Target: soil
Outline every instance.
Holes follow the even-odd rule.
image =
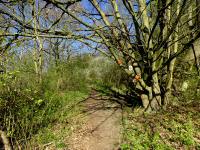
[[[83,111],[85,119],[86,119],[85,123],[81,126],[81,128],[74,132],[70,138],[69,143],[69,149],[72,150],[118,150],[121,142],[121,128],[122,112],[121,107],[118,103],[111,101],[109,101],[107,97],[98,96],[97,92],[93,91],[91,95],[87,100],[82,103],[83,108],[84,107]]]

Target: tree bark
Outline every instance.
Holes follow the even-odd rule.
[[[196,22],[197,27],[199,27],[200,25],[199,26],[200,22],[200,9],[199,11],[200,5],[200,0],[196,0],[196,8],[197,6],[196,13],[197,13]]]
[[[4,145],[4,149],[7,150],[12,150],[9,140],[7,137],[6,133],[4,131],[0,130],[0,136]]]
[[[161,97],[160,86],[158,80],[158,74],[156,73],[155,72],[152,76],[152,93],[148,93],[150,94],[152,98],[149,97],[149,105],[148,109],[157,110],[161,107]],[[142,17],[141,18],[144,26],[150,33],[150,26],[148,17],[148,13],[146,4],[146,0],[138,0],[140,8],[140,12]],[[149,33],[144,33],[145,40],[147,45],[143,45],[147,48],[149,47],[150,54],[153,58],[153,61],[156,57],[156,53],[150,50],[153,48],[152,39],[149,39]],[[158,61],[154,61],[152,64],[152,72],[156,70],[156,63],[158,63]],[[149,45],[147,44],[148,42],[149,44]]]
[[[42,60],[43,62],[42,53],[42,48],[43,48],[41,39],[40,38],[38,35],[39,35],[37,30],[39,26],[39,24],[37,22],[37,16],[38,16],[36,8],[37,3],[35,0],[33,8],[34,10],[33,9],[34,13],[34,29],[35,39],[35,43],[36,47],[35,45],[34,57],[35,71],[39,79],[39,83],[43,82],[42,81]],[[37,48],[37,44],[38,46],[38,51]],[[38,2],[38,6],[39,8],[39,4]]]
[[[166,107],[168,105],[170,96],[171,94],[171,89],[173,81],[173,76],[174,68],[176,60],[176,58],[174,58],[170,63],[168,69],[167,79],[166,84],[166,90],[164,95],[164,99],[163,104],[164,102],[164,107]],[[178,32],[179,28],[177,24],[175,31],[176,29],[176,32],[174,34],[174,41],[176,41],[174,45],[173,52],[174,53],[176,53],[178,50]],[[176,14],[178,15],[180,11],[180,0],[178,0],[177,7],[177,9]],[[170,53],[171,55],[171,50]]]

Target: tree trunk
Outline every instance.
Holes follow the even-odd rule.
[[[166,86],[166,90],[164,96],[164,101],[163,99],[164,107],[166,107],[168,105],[170,96],[171,94],[171,89],[173,81],[173,76],[174,68],[176,60],[176,58],[174,58],[170,63],[168,69],[167,75]],[[177,42],[175,42],[173,50],[173,53],[176,53],[178,50],[178,33],[179,28],[177,24],[175,31],[176,29],[176,32],[174,34],[174,41],[177,41]],[[177,12],[176,10],[177,17],[180,11],[180,0],[178,0],[177,7]],[[170,54],[168,55],[171,55],[171,51],[169,51]]]
[[[1,130],[0,131],[0,136],[4,145],[4,149],[7,150],[12,150],[9,140],[7,137],[5,132]]]
[[[151,92],[153,92],[148,94],[152,95],[150,99],[150,95],[149,97],[149,105],[148,110],[151,107],[152,110],[158,110],[161,106],[161,97],[160,88],[158,80],[158,74],[156,73],[155,72],[152,76],[152,88]],[[142,20],[143,23],[145,28],[147,28],[149,32],[151,31],[149,22],[147,8],[146,4],[146,0],[139,0],[140,11]],[[149,49],[151,49],[153,48],[152,39],[148,42],[149,37],[149,33],[144,33],[145,35],[144,34],[145,39],[145,43],[150,43],[144,46],[149,47]],[[159,61],[154,61],[152,64],[152,71],[153,73],[156,69],[156,65],[158,62]],[[156,53],[152,51],[149,52],[153,59],[153,60],[156,59]]]
[[[200,0],[196,0],[196,7],[197,7],[196,11],[197,15],[196,20],[196,26],[199,27],[200,25],[199,26],[200,22],[200,14],[199,10],[200,6]]]
[[[42,64],[43,60],[42,55],[42,42],[38,34],[37,28],[39,28],[39,24],[37,22],[37,12],[36,7],[37,3],[35,0],[34,7],[34,17],[33,15],[34,19],[34,26],[35,42],[35,46],[36,44],[35,48],[34,57],[35,71],[39,79],[40,80],[38,80],[40,84],[42,81]],[[39,8],[39,4],[38,2],[38,6]],[[38,51],[37,49],[38,46]]]

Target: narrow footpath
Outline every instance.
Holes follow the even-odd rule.
[[[74,132],[71,137],[69,141],[69,150],[118,150],[120,145],[122,128],[121,127],[122,112],[121,107],[118,103],[110,101],[107,98],[100,96],[99,97],[97,92],[93,91],[90,97],[85,101],[82,104],[84,108],[83,112],[85,115],[86,122],[83,125],[79,130]]]

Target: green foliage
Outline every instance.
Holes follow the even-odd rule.
[[[84,71],[86,72],[86,77],[90,84],[91,84],[97,88],[103,88],[103,87],[107,89],[110,88],[115,88],[119,89],[125,86],[127,86],[127,81],[128,77],[127,74],[125,74],[124,70],[123,72],[119,66],[107,58],[100,56],[101,57],[96,57],[90,60],[88,68]]]
[[[47,127],[57,121],[61,122],[73,116],[74,112],[70,107],[87,96],[88,92],[84,78],[85,77],[81,73],[86,66],[83,59],[78,58],[65,65],[61,65],[58,69],[62,69],[62,71],[52,71],[53,67],[48,70],[48,72],[44,73],[43,76],[44,80],[41,84],[36,82],[37,78],[35,74],[29,66],[30,63],[27,63],[27,67],[25,63],[21,63],[23,67],[19,66],[15,66],[15,71],[8,71],[4,74],[0,74],[0,126],[2,130],[6,131],[7,135],[14,141],[18,141],[20,145],[24,143],[40,130]],[[63,83],[58,83],[58,82],[62,76]],[[62,89],[60,85],[59,87],[58,84],[62,84]]]
[[[183,149],[198,149],[199,145],[198,140],[199,142],[199,135],[200,131],[198,126],[200,122],[199,117],[199,108],[198,104],[196,109],[193,105],[186,107],[172,107],[166,112],[161,112],[156,114],[150,115],[142,115],[134,113],[126,117],[124,123],[124,141],[121,147],[124,150],[129,150],[136,149],[141,150],[150,149],[160,150]]]
[[[193,101],[199,101],[200,99],[200,79],[197,74],[196,67],[194,63],[195,62],[190,62],[186,63],[186,62],[179,61],[178,63],[178,67],[177,65],[176,69],[174,82],[175,88],[176,86],[175,92],[181,93],[178,95],[174,95],[180,100],[182,100],[179,102],[189,103]],[[184,88],[184,83],[187,86],[185,87]]]
[[[37,119],[34,114],[42,105],[41,93],[37,90],[34,88],[33,90],[31,87],[27,88],[22,86],[22,80],[19,71],[14,71],[12,72],[8,72],[4,74],[1,74],[1,82],[0,86],[1,90],[0,99],[0,113],[2,114],[0,118],[1,122],[1,125],[4,130],[6,130],[8,135],[13,138],[15,137],[20,138],[22,137],[27,138],[31,135],[27,133],[27,130],[31,131],[29,133],[35,132],[34,131],[35,126],[38,126]],[[34,122],[34,124],[31,123]]]
[[[85,71],[87,67],[88,69],[88,64],[90,59],[92,59],[87,55],[82,57],[80,56],[78,56],[72,59],[68,62],[62,62],[57,66],[53,65],[49,68],[43,81],[43,88],[46,89],[51,90],[63,91],[70,90],[68,91],[80,90],[78,91],[86,90],[87,92],[87,85],[88,87]]]
[[[195,145],[194,134],[194,129],[193,124],[190,118],[189,118],[187,122],[183,124],[180,123],[173,120],[171,123],[171,130],[173,131],[174,135],[171,139],[172,140],[176,141],[180,141],[183,145],[190,146]]]
[[[167,145],[163,142],[161,137],[160,137],[159,133],[156,132],[154,133],[153,134],[148,132],[142,131],[138,128],[133,128],[131,131],[130,129],[125,131],[126,137],[127,139],[130,143],[127,144],[127,143],[122,144],[121,147],[122,150],[130,150],[134,149],[141,150],[151,149],[160,150],[168,150],[173,149],[168,145]]]
[[[66,147],[67,146],[63,144],[67,137],[71,134],[72,130],[71,126],[72,126],[73,119],[79,112],[80,114],[80,107],[78,106],[76,106],[79,101],[86,98],[88,94],[83,92],[75,91],[69,91],[71,92],[63,93],[65,94],[61,96],[55,95],[55,98],[57,99],[52,98],[52,100],[58,101],[59,98],[60,103],[59,107],[56,112],[52,113],[51,115],[49,114],[46,115],[51,116],[52,123],[49,123],[48,126],[47,126],[41,130],[35,135],[34,136],[30,142],[34,145],[38,145],[36,144],[42,145],[53,142],[56,146],[58,148],[62,147]],[[55,129],[54,124],[55,125],[56,123],[59,128]],[[48,106],[48,108],[53,108],[52,106]]]
[[[72,130],[70,126],[71,119],[80,111],[80,107],[76,106],[79,101],[87,97],[89,91],[91,86],[95,86],[99,83],[111,86],[119,86],[123,80],[123,76],[120,69],[105,58],[94,58],[88,55],[74,57],[67,62],[60,62],[56,65],[53,64],[48,66],[47,70],[43,72],[42,77],[43,78],[42,83],[37,83],[38,79],[34,72],[33,59],[27,54],[22,61],[20,61],[14,66],[12,71],[7,71],[6,73],[0,74],[0,126],[2,130],[4,130],[13,141],[17,141],[19,145],[24,145],[28,142],[32,143],[32,145],[43,144],[54,141],[57,148],[66,146],[62,143],[68,134],[69,136]],[[55,135],[52,131],[55,123],[65,127],[62,127]],[[117,78],[115,74],[119,74]],[[34,139],[33,141],[29,139]]]
[[[21,87],[19,83],[24,81],[20,80],[20,72],[10,72],[1,76],[1,86],[0,109],[1,114],[0,119],[2,128],[7,132],[8,136],[15,140],[25,139],[25,141],[31,137],[41,129],[56,121],[60,121],[61,122],[67,118],[74,116],[70,113],[74,112],[69,108],[87,96],[87,93],[83,91],[71,91],[63,93],[46,90],[46,91],[39,89],[38,90],[34,89],[22,89],[25,87]],[[47,137],[52,138],[49,134]],[[44,139],[48,142],[47,138]],[[48,134],[50,133],[45,133]]]

